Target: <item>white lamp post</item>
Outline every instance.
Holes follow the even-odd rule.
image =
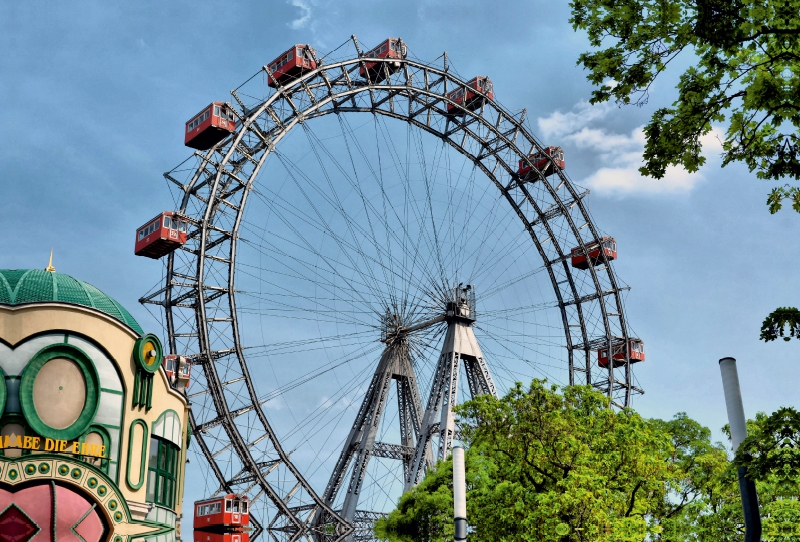
[[[747,430],[735,358],[727,357],[719,360],[726,406],[729,422],[733,450],[734,454],[743,440],[747,438]],[[746,478],[746,467],[741,467],[737,470],[745,524],[745,542],[760,542],[762,529],[757,496],[754,482]]]
[[[453,482],[455,541],[462,542],[466,540],[467,536],[467,524],[465,470],[464,449],[462,445],[453,446],[452,452],[453,464]]]

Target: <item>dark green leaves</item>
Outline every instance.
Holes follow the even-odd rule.
[[[592,104],[612,99],[621,104],[645,104],[654,80],[683,52],[695,62],[681,75],[676,99],[672,106],[658,109],[645,129],[647,139],[642,174],[662,179],[668,166],[679,166],[694,172],[704,163],[700,138],[710,132],[713,123],[728,123],[723,146],[723,166],[733,162],[743,162],[762,179],[773,180],[785,178],[800,179],[800,156],[798,152],[800,124],[800,0],[676,0],[573,0],[571,22],[576,30],[585,30],[594,50],[581,55],[578,62],[590,71],[588,79],[598,87],[593,91]],[[800,201],[793,187],[772,191],[769,203],[771,212],[778,211],[782,199],[792,197],[795,210],[800,211]]]
[[[742,443],[737,451],[734,463],[738,466],[746,466],[749,478],[758,481],[774,480],[777,484],[778,491],[787,497],[797,496],[800,491],[800,412],[790,407],[782,407],[767,417],[761,414],[756,421],[748,426],[749,435]]]
[[[776,340],[780,335],[785,341],[789,341],[791,337],[800,338],[800,311],[792,307],[783,307],[775,310],[765,319],[762,325],[760,339],[766,342]],[[788,335],[784,335],[786,326],[788,326]]]
[[[718,524],[722,517],[735,525],[742,508],[736,501],[736,477],[721,446],[710,443],[710,431],[682,414],[670,421],[646,420],[633,411],[610,409],[607,397],[588,387],[569,387],[559,390],[536,380],[527,388],[518,385],[500,400],[483,395],[459,407],[462,431],[469,446],[467,452],[468,518],[475,531],[470,536],[471,542],[504,542],[510,540],[538,542],[628,541],[657,540],[688,540],[702,528],[713,534],[708,540],[728,540],[725,525]],[[396,542],[444,542],[452,537],[452,469],[450,461],[439,464],[420,484],[402,497],[397,509],[375,527],[378,536]]]

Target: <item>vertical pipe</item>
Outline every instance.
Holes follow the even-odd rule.
[[[732,443],[732,447],[735,454],[741,442],[747,437],[747,430],[736,364],[736,359],[729,357],[719,359],[719,364],[721,373],[727,412],[730,428]]]
[[[452,452],[453,462],[453,483],[455,540],[457,542],[465,541],[467,537],[466,500],[465,468],[464,453],[464,449],[462,445],[453,446]]]
[[[732,445],[734,454],[741,443],[747,436],[746,420],[745,418],[735,358],[726,357],[719,360],[726,406],[731,434]],[[745,523],[745,542],[760,542],[762,529],[757,495],[754,482],[746,478],[746,468],[741,466],[738,470],[738,479]]]

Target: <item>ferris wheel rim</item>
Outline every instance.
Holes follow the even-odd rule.
[[[492,126],[484,116],[484,107],[494,108],[500,118],[515,125],[516,136],[521,134],[531,145],[531,150],[540,150],[544,148],[524,127],[521,119],[517,119],[493,100],[485,99],[483,108],[477,113],[461,107],[447,97],[447,81],[457,85],[465,86],[466,82],[448,72],[447,68],[439,69],[413,60],[405,59],[402,64],[407,73],[409,67],[429,72],[442,78],[445,82],[445,91],[438,93],[427,89],[419,89],[410,84],[402,85],[381,84],[368,81],[364,84],[349,86],[344,92],[334,93],[330,92],[327,100],[298,112],[294,119],[280,131],[280,135],[269,140],[255,170],[242,190],[242,200],[236,215],[237,219],[229,241],[231,249],[227,295],[229,302],[236,354],[246,378],[252,401],[259,418],[263,420],[265,431],[269,433],[281,456],[286,456],[286,464],[301,481],[302,475],[280,448],[280,440],[270,428],[266,415],[258,404],[238,331],[235,292],[236,247],[238,243],[238,233],[248,196],[266,158],[275,148],[282,138],[299,124],[318,117],[343,112],[370,112],[388,116],[408,123],[440,138],[472,161],[475,166],[482,170],[508,200],[527,229],[548,271],[565,327],[569,326],[564,308],[573,301],[580,315],[580,303],[577,290],[572,283],[573,300],[564,301],[552,271],[552,266],[562,264],[567,275],[572,276],[567,264],[568,251],[559,249],[561,261],[549,260],[526,218],[508,196],[507,190],[492,172],[483,165],[482,160],[491,155],[513,175],[513,166],[497,155],[497,150],[491,150],[483,157],[473,155],[448,136],[461,131],[456,130],[448,134],[435,131],[432,127],[407,114],[385,111],[374,105],[370,108],[358,107],[339,107],[325,111],[323,107],[338,99],[343,101],[363,92],[375,92],[415,93],[432,99],[437,103],[450,103],[460,108],[465,120],[459,124],[466,135],[470,124],[476,122],[495,135],[496,139],[514,151],[521,160],[527,160],[532,168],[536,169],[529,158],[530,151],[522,150],[515,142]],[[274,103],[297,92],[307,91],[307,83],[321,76],[325,78],[328,70],[345,69],[349,67],[351,71],[364,63],[363,56],[327,65],[323,65],[293,81],[291,85],[281,87],[257,108],[246,111],[234,137],[222,142],[203,155],[195,153],[202,161],[190,184],[183,186],[184,196],[180,210],[185,214],[195,185],[201,177],[201,173],[212,160],[213,155],[221,148],[228,147],[223,159],[214,163],[216,171],[212,193],[216,194],[226,166],[248,130],[255,132],[265,141],[257,127],[253,129],[254,122]],[[203,293],[203,274],[208,228],[213,214],[213,201],[209,199],[203,219],[195,222],[200,224],[201,249],[197,256],[197,290]],[[555,167],[555,171],[573,198],[572,205],[578,207],[581,215],[585,217],[593,239],[600,239],[599,234],[585,207],[581,196],[561,170]],[[623,339],[627,345],[628,338],[623,305],[620,298],[620,290],[611,266],[603,253],[603,258],[614,292]],[[570,365],[574,349],[586,350],[588,357],[590,339],[586,334],[585,323],[581,320],[584,343],[580,349],[573,344],[569,329],[565,329]],[[199,353],[206,356],[206,360],[201,359],[205,371],[216,374],[211,347],[199,347]],[[164,296],[166,302],[172,293],[173,267],[174,255],[170,255]],[[607,342],[613,341],[604,302],[605,295],[598,295],[597,299],[602,309]],[[204,294],[197,297],[198,302],[197,315],[198,342],[202,341],[200,332],[205,314],[201,317],[201,311],[205,311]],[[172,306],[165,302],[171,349],[175,346],[172,318]],[[597,291],[602,290],[594,266],[590,266],[590,272]],[[609,393],[613,393],[613,379],[614,363],[609,366]],[[559,195],[553,191],[549,183],[545,183],[553,198],[565,207]],[[244,462],[248,452],[246,447],[237,446],[237,452]],[[568,212],[563,212],[574,232],[579,231]],[[223,474],[217,471],[216,475],[222,486],[227,482]],[[226,405],[216,405],[228,418],[232,414],[226,411]],[[627,407],[630,397],[630,384],[629,378],[625,401]],[[535,199],[528,192],[525,199],[535,205]],[[586,248],[581,236],[575,235],[582,249]],[[204,448],[204,453],[210,464],[215,462]],[[203,447],[203,436],[201,430],[196,437]],[[326,512],[336,518],[336,513],[328,507]],[[538,215],[543,217],[544,211],[536,206]],[[629,373],[629,363],[626,363],[626,379]],[[317,505],[325,506],[317,496]],[[347,533],[343,531],[338,538],[346,537]],[[295,521],[296,528],[301,529],[300,522]],[[287,509],[286,514],[291,520],[292,514]],[[370,62],[379,61],[383,59],[370,59]],[[544,226],[548,226],[547,220],[543,220]],[[410,102],[414,102],[414,97],[409,97]],[[217,382],[215,388],[222,385]],[[229,433],[232,440],[237,440]],[[270,485],[263,481],[264,486]],[[271,498],[276,505],[281,506]]]

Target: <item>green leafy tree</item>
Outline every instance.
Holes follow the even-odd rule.
[[[609,408],[608,398],[589,387],[567,387],[560,391],[536,379],[526,390],[519,384],[501,399],[483,395],[460,406],[458,410],[467,450],[468,517],[475,530],[469,537],[474,542],[516,540],[572,542],[604,540],[641,541],[648,535],[658,537],[658,532],[683,533],[686,522],[709,511],[697,511],[699,501],[711,492],[727,459],[723,449],[709,443],[710,432],[682,415],[672,422],[645,419],[630,409],[618,410]],[[452,539],[452,465],[448,460],[437,465],[418,486],[401,497],[397,509],[375,526],[378,537],[396,542],[442,542]]]
[[[800,0],[571,0],[571,21],[574,29],[586,32],[593,50],[580,55],[579,61],[589,72],[588,79],[598,87],[593,93],[592,104],[612,100],[619,104],[646,104],[652,84],[681,55],[693,63],[680,75],[676,100],[668,107],[657,108],[645,129],[646,143],[640,173],[661,179],[670,165],[680,166],[695,172],[705,162],[700,138],[712,131],[712,123],[727,123],[722,166],[743,161],[759,178],[769,180],[800,179]],[[800,312],[796,307],[777,308],[762,323],[761,340],[800,338]],[[769,211],[776,214],[787,198],[795,211],[800,212],[800,187],[787,184],[773,188],[767,199]]]
[[[431,542],[451,542],[454,537],[453,490],[452,486],[453,474],[452,460],[448,459],[437,464],[428,472],[419,485],[401,496],[396,510],[376,524],[375,530],[377,537],[395,542],[412,542],[425,540]],[[492,477],[496,471],[490,459],[483,455],[468,451],[466,455],[466,480],[468,489],[476,491],[492,484]],[[470,501],[468,514],[475,512],[475,505]]]
[[[710,430],[691,419],[684,413],[679,413],[670,421],[652,420],[657,427],[671,436],[674,448],[673,456],[668,459],[675,475],[664,482],[670,489],[652,514],[654,523],[658,524],[659,537],[652,537],[656,540],[674,541],[695,540],[713,542],[741,541],[741,529],[743,520],[736,473],[732,467],[722,443],[712,443]]]
[[[598,540],[613,532],[617,540],[641,540],[648,526],[647,517],[666,490],[663,481],[672,475],[665,459],[673,453],[669,437],[631,410],[609,409],[608,398],[588,387],[567,387],[559,394],[556,387],[547,387],[544,382],[534,381],[527,390],[518,385],[501,400],[482,395],[460,408],[465,439],[472,444],[470,451],[492,460],[486,478],[494,481],[469,493],[475,509],[472,515],[481,540],[550,540],[573,541]]]
[[[713,123],[728,123],[723,146],[723,165],[742,161],[763,180],[800,179],[800,29],[800,0],[573,0],[571,22],[574,28],[587,32],[593,50],[579,56],[579,63],[590,71],[588,79],[599,87],[593,92],[592,103],[614,100],[621,104],[645,104],[654,81],[681,55],[693,64],[682,73],[677,88],[677,98],[670,106],[657,109],[645,129],[646,141],[642,174],[662,179],[668,165],[678,165],[695,172],[704,162],[700,138],[711,131]],[[770,212],[777,212],[786,198],[790,199],[795,210],[800,212],[800,187],[786,185],[772,190],[768,200]]]
[[[784,341],[788,341],[793,337],[800,338],[800,310],[790,307],[782,307],[772,312],[764,321],[762,325],[760,339],[766,342],[776,340],[780,336]],[[788,326],[788,331],[785,335],[785,331]]]
[[[800,413],[791,408],[781,408],[772,414],[758,413],[754,419],[747,421],[748,437],[740,444],[735,458],[731,465],[731,471],[741,466],[747,467],[747,477],[755,481],[760,507],[763,529],[762,542],[800,542],[800,440]],[[727,425],[723,430],[729,433]]]
[[[736,466],[746,466],[750,477],[754,480],[761,481],[771,480],[777,483],[779,493],[783,492],[788,496],[800,496],[800,412],[792,408],[783,407],[768,416],[760,412],[755,421],[748,429],[750,435],[740,444],[735,460]]]
[[[681,412],[669,421],[644,419],[629,409],[620,411],[608,408],[608,398],[588,387],[570,387],[559,390],[536,380],[525,390],[519,384],[500,400],[484,395],[458,408],[467,448],[466,459],[467,502],[472,542],[527,541],[585,541],[742,542],[744,525],[736,470],[745,461],[756,484],[761,505],[764,542],[797,542],[800,538],[800,458],[793,452],[786,454],[787,442],[796,443],[800,437],[800,415],[790,408],[769,416],[761,413],[747,423],[750,437],[742,443],[737,459],[731,462],[722,443],[712,443],[710,431]],[[402,496],[395,510],[376,524],[377,537],[394,542],[450,542],[453,538],[452,461],[446,460],[433,467],[420,484]]]

